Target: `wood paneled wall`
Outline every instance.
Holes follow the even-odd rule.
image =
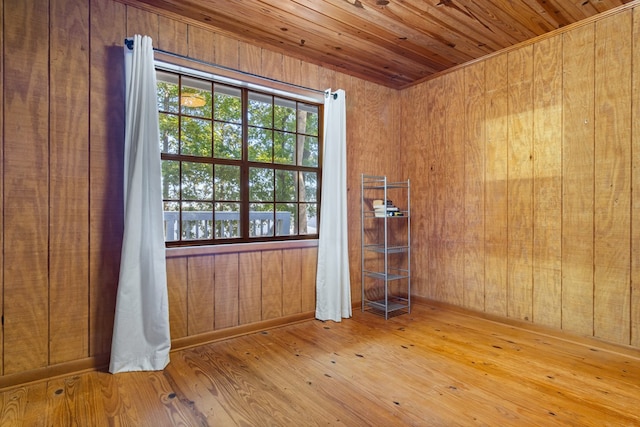
[[[359,174],[387,174],[392,180],[412,179],[414,295],[518,319],[619,343],[640,347],[640,253],[640,217],[640,120],[633,120],[640,107],[640,10],[632,8],[487,59],[399,92],[246,43],[181,19],[134,8],[112,0],[1,0],[0,5],[2,57],[0,64],[0,155],[2,228],[0,234],[0,304],[3,312],[0,333],[0,386],[103,364],[108,360],[119,267],[122,226],[122,152],[124,127],[122,54],[123,37],[137,33],[150,35],[162,50],[319,90],[343,88],[347,93],[349,225],[352,295],[355,303],[360,299]],[[172,338],[180,345],[194,343],[218,331],[310,313],[314,309],[315,247],[300,247],[228,252],[170,253],[168,265]]]
[[[640,197],[640,119],[640,9],[636,6],[479,61],[402,92],[403,167],[412,181],[413,231],[413,286],[416,295],[500,316],[515,318],[624,345],[640,346]]]
[[[150,35],[158,49],[314,89],[346,89],[348,131],[350,236],[354,301],[359,300],[359,177],[362,172],[394,175],[401,167],[399,149],[400,97],[396,91],[254,46],[182,20],[126,6],[113,0],[0,0],[2,59],[0,63],[0,130],[0,156],[2,229],[0,233],[0,302],[3,326],[0,330],[0,387],[40,377],[104,365],[109,354],[119,268],[122,227],[122,157],[124,130],[123,38],[137,33]],[[238,252],[172,253],[168,258],[171,328],[174,343],[191,344],[218,331],[312,312],[315,307],[315,247],[303,246],[291,249],[270,248]]]

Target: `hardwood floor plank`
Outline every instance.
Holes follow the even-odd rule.
[[[640,416],[636,409],[640,394],[640,350],[598,342],[594,339],[576,337],[514,320],[506,324],[462,310],[424,304],[414,304],[411,313],[387,319],[357,310],[341,323],[308,321],[173,352],[170,365],[162,372],[138,372],[113,375],[97,371],[0,392],[0,425],[63,425],[72,419],[77,425],[195,426],[299,425],[390,426],[492,425],[511,426],[640,425]]]
[[[4,392],[0,395],[0,425],[4,426],[23,425],[33,426],[44,425],[44,419],[43,415],[48,412],[46,403],[46,383],[42,382],[37,384],[15,388]]]

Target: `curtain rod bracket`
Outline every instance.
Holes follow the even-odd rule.
[[[331,96],[334,100],[337,99],[338,95],[338,93],[336,92],[330,92],[330,90],[328,89],[326,90],[325,91],[325,98]]]

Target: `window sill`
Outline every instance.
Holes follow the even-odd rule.
[[[234,244],[182,247],[166,248],[166,258],[171,258],[208,255],[259,251],[292,249],[314,247],[318,246],[318,239],[309,239],[307,240],[280,241],[270,242],[240,243]]]

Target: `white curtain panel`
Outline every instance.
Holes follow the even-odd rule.
[[[170,339],[169,326],[161,180],[161,165],[159,143],[159,127],[156,94],[156,82],[152,41],[148,36],[134,35],[132,49],[124,46],[126,89],[125,109],[126,107],[124,169],[124,232],[109,372],[161,370],[169,363]]]
[[[345,93],[342,89],[334,92],[328,89],[325,93],[324,116],[324,145],[320,223],[316,286],[316,318],[323,321],[328,320],[340,322],[342,318],[348,318],[352,316],[348,246],[347,219],[347,169],[346,146],[346,112]]]

